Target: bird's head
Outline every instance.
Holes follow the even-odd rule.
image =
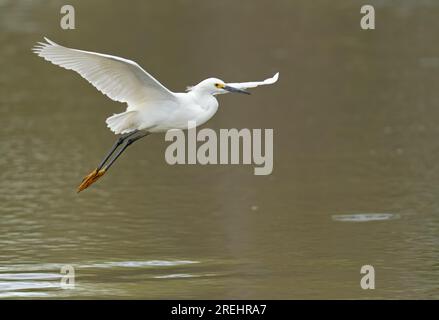
[[[207,79],[202,81],[198,84],[194,86],[190,87],[187,88],[188,91],[197,92],[201,93],[214,95],[227,93],[230,92],[234,92],[246,94],[250,94],[250,93],[244,90],[227,85],[225,82],[219,79],[215,78],[209,78]]]

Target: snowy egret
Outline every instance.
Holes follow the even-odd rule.
[[[79,192],[85,189],[106,173],[119,156],[135,141],[152,133],[163,132],[172,129],[187,129],[190,121],[195,122],[197,126],[204,124],[217,112],[218,102],[214,95],[232,92],[250,94],[244,89],[276,83],[279,73],[263,81],[238,83],[228,83],[216,78],[209,78],[192,87],[188,87],[187,92],[181,93],[171,92],[137,64],[133,61],[114,56],[64,47],[44,37],[46,42],[40,42],[32,49],[37,55],[63,68],[76,71],[96,88],[111,99],[117,101],[127,103],[127,108],[125,112],[113,115],[106,119],[107,126],[116,134],[121,135],[97,168],[84,178],[77,191]],[[117,150],[117,154],[111,157]]]

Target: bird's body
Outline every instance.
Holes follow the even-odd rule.
[[[218,101],[213,95],[200,95],[195,92],[191,91],[186,93],[175,93],[175,101],[159,101],[151,105],[141,106],[129,106],[125,113],[115,115],[107,119],[107,123],[112,131],[123,133],[129,132],[133,129],[150,131],[151,133],[164,132],[171,129],[187,129],[188,121],[195,121],[196,125],[201,125],[208,121],[218,111]],[[116,123],[113,124],[113,120],[117,119],[121,115],[126,115],[132,119],[133,125],[129,125],[129,129],[122,130],[118,128]]]
[[[99,167],[86,178],[79,188],[79,191],[87,187],[101,176],[125,149],[129,145],[136,140],[150,133],[163,132],[173,129],[187,129],[190,122],[194,123],[198,126],[205,123],[214,116],[218,109],[218,102],[215,95],[230,92],[249,93],[245,89],[276,82],[278,78],[278,73],[271,78],[258,82],[230,83],[226,84],[222,80],[215,78],[209,78],[192,87],[188,88],[188,92],[177,93],[171,92],[136,63],[130,60],[114,56],[68,48],[57,44],[45,37],[46,42],[41,42],[33,48],[34,52],[45,59],[64,68],[73,70],[77,72],[101,92],[113,100],[127,103],[126,111],[109,117],[106,121],[107,125],[114,133],[124,135],[118,141]],[[126,138],[127,140],[123,148],[106,167],[102,168],[113,152],[123,143]],[[140,133],[137,137],[133,136]]]

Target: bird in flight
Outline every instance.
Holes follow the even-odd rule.
[[[228,83],[216,78],[209,78],[192,87],[188,87],[187,92],[175,93],[165,87],[135,62],[120,57],[64,47],[44,37],[46,42],[40,42],[32,48],[33,52],[42,58],[66,69],[76,71],[96,88],[111,99],[127,104],[126,112],[113,115],[106,119],[106,123],[109,129],[119,136],[115,143],[96,169],[86,176],[78,187],[77,192],[84,190],[106,173],[123,152],[134,142],[152,133],[165,132],[171,129],[187,129],[190,121],[195,122],[197,126],[204,124],[217,112],[218,102],[215,95],[231,92],[251,94],[244,89],[275,83],[278,79],[279,73],[263,81],[236,83]]]

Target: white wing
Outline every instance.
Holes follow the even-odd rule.
[[[275,83],[278,79],[279,77],[279,73],[277,73],[271,78],[269,78],[263,81],[256,82],[252,82],[232,83],[228,83],[226,84],[234,88],[241,89],[253,88],[262,85],[267,85]]]
[[[131,106],[138,106],[146,102],[166,100],[176,100],[175,95],[133,61],[114,56],[68,48],[57,44],[47,38],[43,38],[48,42],[41,42],[32,49],[38,55],[49,61],[66,69],[73,70],[78,73],[100,91],[113,100],[127,103]]]

